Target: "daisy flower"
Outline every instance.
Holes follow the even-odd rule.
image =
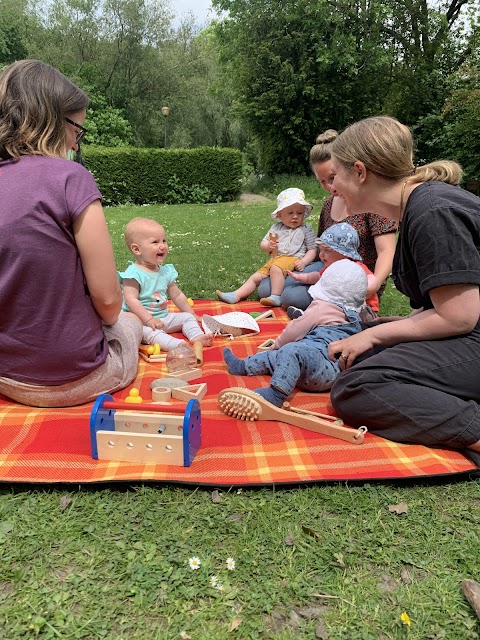
[[[236,564],[234,559],[232,558],[227,558],[226,562],[227,568],[228,570],[233,571],[235,568]]]
[[[189,565],[192,570],[196,570],[200,568],[201,563],[200,559],[197,557],[191,557],[189,560]]]
[[[216,587],[218,583],[218,579],[217,576],[213,575],[210,578],[210,584],[212,587]]]

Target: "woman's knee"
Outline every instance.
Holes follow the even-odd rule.
[[[267,297],[271,296],[271,286],[270,279],[271,278],[267,277],[260,282],[258,288],[258,294],[260,298]]]
[[[300,309],[305,310],[310,304],[313,301],[308,292],[308,286],[302,285],[296,282],[296,285],[285,287],[281,296],[281,305],[283,309],[287,309],[290,306],[294,306]]]

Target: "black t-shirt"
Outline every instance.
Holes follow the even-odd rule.
[[[430,290],[442,286],[458,284],[471,284],[480,285],[480,198],[458,187],[441,182],[425,182],[414,189],[408,199],[399,231],[399,236],[393,264],[393,278],[396,288],[409,297],[413,308],[434,308],[429,295]]]

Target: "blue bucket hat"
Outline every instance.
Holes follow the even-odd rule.
[[[362,258],[358,252],[359,242],[359,237],[357,231],[349,224],[345,222],[341,222],[333,225],[326,229],[316,241],[316,245],[326,245],[331,249],[355,261],[362,261]]]

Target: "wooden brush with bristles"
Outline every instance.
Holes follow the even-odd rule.
[[[225,389],[219,393],[219,406],[225,414],[238,419],[247,421],[268,420],[282,422],[319,433],[344,440],[353,444],[359,444],[363,443],[366,427],[361,427],[357,430],[336,424],[334,417],[330,420],[302,414],[276,407],[257,394],[244,388],[234,387]]]

